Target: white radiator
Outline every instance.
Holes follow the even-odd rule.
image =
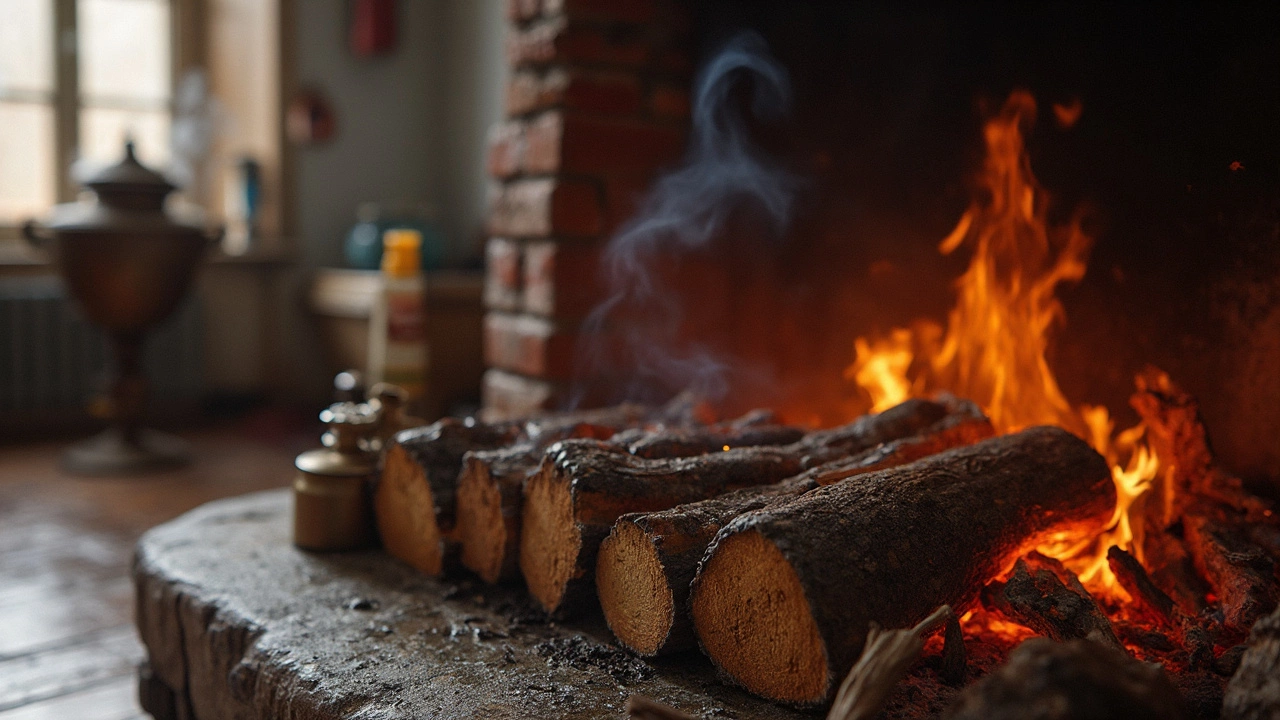
[[[68,296],[60,279],[50,277],[0,279],[0,426],[19,428],[33,424],[45,425],[85,418],[89,399],[107,390],[109,354],[102,331],[85,320]],[[158,410],[176,406],[194,407],[203,398],[202,325],[198,299],[192,296],[165,323],[148,335],[144,362],[150,389],[150,408]]]

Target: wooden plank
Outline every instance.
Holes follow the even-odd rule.
[[[87,689],[50,699],[34,702],[8,711],[0,712],[0,720],[131,720],[144,717],[137,703],[137,684],[133,676],[112,679]]]
[[[84,641],[0,661],[0,712],[10,710],[35,702],[59,697],[100,685],[112,679],[128,677],[132,678],[144,654],[135,631],[131,626],[123,626],[82,637]]]
[[[81,583],[67,583],[51,588],[45,582],[36,582],[24,593],[19,589],[12,589],[7,593],[8,601],[0,604],[0,615],[5,619],[0,624],[0,661],[64,644],[77,637],[132,624],[133,584],[122,572],[114,579],[92,586]]]

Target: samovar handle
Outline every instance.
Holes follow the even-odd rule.
[[[53,236],[42,232],[34,220],[27,220],[22,227],[22,233],[24,237],[31,246],[36,249],[45,250],[54,240]]]

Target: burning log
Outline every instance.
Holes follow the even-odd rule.
[[[651,410],[633,404],[617,407],[544,417],[521,422],[486,423],[445,418],[431,425],[402,431],[393,438],[384,455],[382,474],[374,493],[374,508],[379,533],[388,552],[427,574],[438,575],[443,571],[446,541],[451,542],[456,519],[456,495],[458,475],[465,455],[470,451],[498,449],[521,439],[535,439],[543,435],[562,436],[584,425],[608,426],[614,429],[631,426],[652,414]],[[660,416],[676,411],[669,406],[660,411]]]
[[[519,435],[520,427],[514,423],[468,423],[448,417],[428,426],[402,431],[394,437],[385,454],[382,474],[374,493],[374,508],[379,534],[388,553],[408,563],[423,573],[436,575],[442,572],[444,533],[453,526],[454,486],[464,454],[471,450],[496,448],[511,442]]]
[[[561,440],[576,438],[609,439],[611,444],[624,445],[633,454],[653,458],[664,452],[674,457],[722,451],[726,447],[741,447],[791,443],[804,434],[802,430],[787,426],[760,424],[773,418],[772,412],[754,411],[736,421],[706,427],[665,429],[656,432],[643,428],[634,428],[615,433],[616,427],[585,425],[559,428],[560,432],[543,432],[533,441],[500,450],[473,452],[466,456],[458,479],[457,534],[462,546],[462,564],[490,583],[517,576],[519,551],[523,482],[538,466],[547,447]]]
[[[1280,716],[1280,610],[1256,623],[1251,630],[1248,644],[1237,670],[1227,686],[1222,709],[1222,720],[1277,720]]]
[[[1209,633],[1184,611],[1155,584],[1137,559],[1119,547],[1113,546],[1107,552],[1108,563],[1117,580],[1130,596],[1141,616],[1172,631],[1176,639],[1188,653],[1190,667],[1197,669],[1206,667],[1213,662],[1213,640]]]
[[[1225,626],[1240,632],[1246,632],[1261,618],[1275,609],[1280,591],[1275,580],[1275,563],[1266,552],[1249,541],[1243,534],[1205,517],[1190,516],[1184,519],[1186,538],[1197,568],[1209,582],[1222,605]]]
[[[1188,717],[1181,697],[1160,666],[1137,661],[1114,649],[1088,640],[1073,640],[1065,644],[1035,637],[1025,642],[1011,653],[1007,664],[963,691],[943,716],[945,720],[1020,720],[1027,717],[1042,720],[1177,720]]]
[[[1119,649],[1123,648],[1110,621],[1076,576],[1059,563],[1036,552],[1016,561],[1013,573],[1005,583],[992,583],[990,595],[995,608],[1010,619],[1054,640],[1088,639]]]
[[[520,566],[530,592],[546,610],[570,614],[593,596],[597,550],[618,517],[626,513],[658,511],[750,486],[774,483],[826,462],[860,452],[889,440],[913,435],[946,417],[949,406],[937,402],[910,400],[898,406],[838,428],[814,432],[787,446],[733,448],[727,451],[677,459],[644,459],[609,444],[579,440],[560,443],[549,450],[535,474],[525,483],[520,554]]]
[[[826,464],[777,484],[748,488],[705,500],[653,513],[638,513],[621,516],[601,546],[596,567],[596,588],[607,623],[622,644],[641,655],[650,656],[694,648],[696,643],[687,608],[689,588],[708,545],[723,526],[739,515],[795,498],[819,486],[831,484],[859,474],[906,464],[922,457],[989,437],[995,432],[977,407],[965,402],[956,406],[956,410],[920,435],[886,443],[848,459]]]
[[[712,544],[692,585],[690,607],[699,642],[720,670],[747,689],[768,698],[803,705],[819,704],[831,694],[833,681],[849,668],[862,648],[869,622],[898,627],[913,625],[942,603],[962,608],[1016,559],[1058,531],[1096,532],[1109,522],[1117,499],[1107,463],[1082,440],[1058,428],[1039,427],[946,452],[903,466],[814,490],[792,501],[740,516],[723,528]]]

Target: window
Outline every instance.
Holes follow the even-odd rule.
[[[0,0],[0,226],[15,226],[27,218],[44,214],[53,203],[73,199],[76,187],[69,174],[74,163],[102,165],[119,159],[125,135],[135,138],[141,161],[159,167],[168,163],[173,78],[171,0]]]

